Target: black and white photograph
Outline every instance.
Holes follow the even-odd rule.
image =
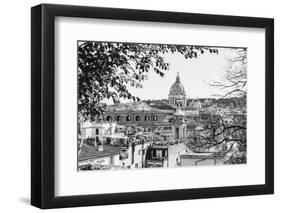
[[[170,1],[156,0],[152,1],[112,0],[101,1],[47,0],[42,1],[34,0],[26,1],[2,1],[1,14],[1,69],[1,127],[2,133],[1,201],[0,212],[36,213],[46,209],[51,213],[91,213],[95,212],[110,213],[147,213],[156,211],[160,213],[200,213],[275,212],[280,209],[281,191],[281,134],[277,134],[281,128],[281,63],[278,59],[281,55],[281,45],[275,45],[281,36],[281,15],[278,1],[271,0],[255,2],[242,0],[228,1],[217,0],[207,1]]]
[[[247,164],[247,47],[238,47],[208,46],[148,43],[135,43],[111,41],[86,41],[78,40],[77,45],[77,77],[78,81],[77,108],[77,171],[94,170],[113,170],[151,168],[170,168],[194,166],[216,166],[240,164]]]

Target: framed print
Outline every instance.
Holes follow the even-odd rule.
[[[31,204],[40,208],[52,208],[97,205],[161,201],[267,194],[273,194],[274,188],[274,20],[269,18],[260,18],[138,10],[43,4],[31,8],[31,94],[32,98],[31,181]]]

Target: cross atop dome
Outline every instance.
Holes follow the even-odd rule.
[[[176,81],[178,83],[180,83],[180,79],[179,72],[177,72]]]

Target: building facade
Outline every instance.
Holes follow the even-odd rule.
[[[139,126],[143,128],[144,132],[150,132],[154,131],[157,126],[157,124],[162,124],[165,119],[167,115],[171,115],[175,112],[171,110],[162,110],[151,107],[147,104],[144,102],[138,102],[134,103],[130,103],[114,105],[108,106],[107,110],[105,112],[104,116],[104,120],[107,122],[115,122],[118,124],[116,125],[121,125],[127,127],[132,127]]]

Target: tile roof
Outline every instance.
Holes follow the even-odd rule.
[[[84,144],[83,144],[80,152],[78,158],[79,161],[86,160],[94,158],[98,158],[108,156],[119,154],[121,149],[120,147],[116,147],[107,145],[103,145],[103,151],[98,151],[97,147],[91,146]]]
[[[111,105],[107,106],[107,110],[105,111],[117,111],[115,112],[122,111],[137,111],[154,112],[167,112],[167,110],[160,109],[149,106],[147,103],[143,102],[136,102],[132,103],[122,103],[114,105]]]
[[[208,152],[191,152],[187,153],[180,155],[181,158],[190,159],[214,159],[216,157],[215,154],[216,153]]]
[[[171,105],[164,103],[150,103],[149,105],[154,108],[156,109],[165,110],[169,110],[174,112],[175,110],[176,112],[176,108],[171,106]]]

